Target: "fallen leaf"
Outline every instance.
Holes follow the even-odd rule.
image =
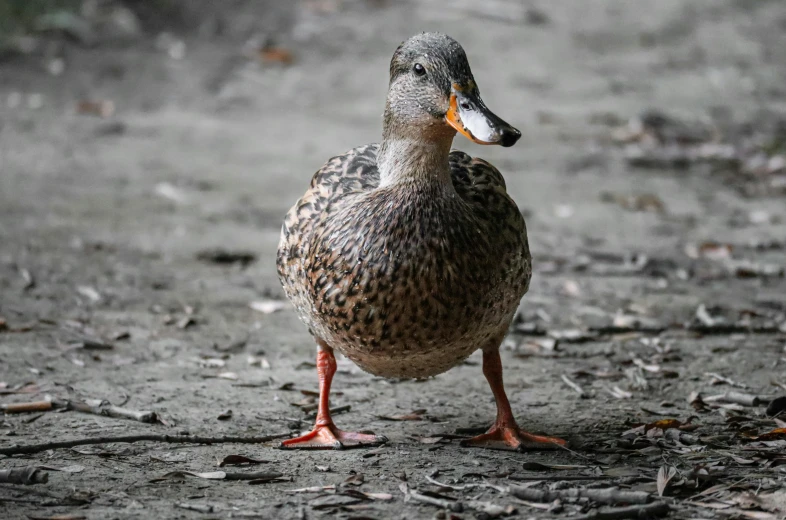
[[[249,464],[249,465],[265,463],[271,462],[267,460],[261,460],[255,459],[242,455],[231,454],[224,457],[218,464],[219,467],[223,467],[229,465],[240,465]]]
[[[343,485],[356,486],[361,486],[364,482],[364,474],[360,473],[356,473],[347,478],[343,483]]]
[[[786,428],[777,428],[769,432],[759,435],[752,435],[746,432],[741,433],[742,436],[750,439],[756,441],[767,441],[778,440],[782,439],[786,440]]]
[[[156,184],[154,188],[154,193],[159,196],[177,203],[183,203],[187,202],[188,198],[184,191],[170,183],[166,182]]]
[[[360,498],[343,495],[327,495],[323,497],[316,498],[308,502],[308,506],[316,510],[346,507],[348,505],[359,503],[362,499]]]
[[[43,470],[56,471],[68,473],[79,473],[84,471],[85,467],[80,465],[73,465],[62,467],[56,467],[44,465],[40,465],[36,468]]]
[[[233,414],[232,410],[226,410],[217,416],[217,419],[223,421],[228,420],[232,418]]]
[[[271,475],[259,478],[255,478],[247,481],[248,485],[256,485],[268,483],[273,482],[290,482],[293,480],[292,477],[286,477],[279,474],[278,476],[271,474]]]
[[[657,479],[657,487],[658,495],[662,497],[669,483],[672,479],[677,473],[676,467],[670,466],[667,470],[666,466],[661,466],[658,472]]]
[[[665,212],[665,206],[663,202],[657,195],[649,193],[635,194],[626,194],[610,192],[602,192],[600,196],[601,201],[606,202],[615,203],[626,210],[633,211],[638,211],[662,213]]]
[[[218,358],[208,358],[202,359],[199,363],[201,367],[208,368],[222,368],[226,365],[226,361],[222,359]]]
[[[436,444],[444,440],[444,437],[440,436],[432,436],[430,437],[421,437],[417,439],[420,443],[425,444]]]
[[[109,100],[87,100],[81,101],[77,104],[77,113],[85,115],[92,115],[104,118],[110,117],[115,111],[115,106],[113,102]]]
[[[101,300],[101,296],[99,292],[95,289],[91,287],[87,286],[79,286],[75,289],[79,294],[85,297],[94,302],[97,302]]]
[[[203,250],[197,253],[196,258],[201,261],[209,263],[224,265],[233,264],[238,264],[246,266],[252,263],[257,259],[257,255],[253,252],[249,251],[232,251],[220,248]]]
[[[611,395],[619,399],[629,399],[633,397],[633,394],[630,392],[622,390],[619,386],[615,386],[608,390]]]
[[[253,301],[249,303],[249,307],[254,310],[266,314],[271,314],[282,310],[287,307],[287,303],[282,300],[259,300],[257,301]]]
[[[183,479],[188,476],[204,479],[213,480],[221,480],[225,479],[227,475],[226,472],[220,471],[199,473],[187,471],[172,471],[174,472],[169,472],[161,476],[150,480],[150,482],[157,482],[174,479]]]
[[[689,244],[685,246],[685,251],[686,255],[693,259],[704,258],[715,260],[724,260],[730,258],[734,248],[731,244],[727,244],[714,242],[704,242],[700,244]]]
[[[272,63],[280,63],[286,65],[293,64],[294,58],[291,52],[281,47],[267,47],[259,50],[259,56],[263,62]]]

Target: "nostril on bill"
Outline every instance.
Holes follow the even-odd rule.
[[[509,147],[514,145],[518,141],[521,136],[521,132],[512,127],[507,127],[502,129],[501,134],[500,144],[504,147]]]

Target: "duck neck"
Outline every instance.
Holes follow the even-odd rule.
[[[386,111],[383,139],[378,152],[377,161],[380,174],[380,187],[403,184],[407,185],[441,187],[449,190],[453,188],[450,171],[449,154],[455,132],[435,131],[434,125],[430,125],[425,128],[419,128],[417,124],[408,125],[394,124]]]

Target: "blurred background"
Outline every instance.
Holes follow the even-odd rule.
[[[42,387],[57,380],[94,397],[116,399],[121,384],[139,407],[155,407],[181,425],[219,431],[272,430],[294,414],[279,386],[287,381],[315,389],[312,340],[285,301],[275,273],[275,254],[282,218],[326,159],[380,138],[390,56],[401,41],[420,31],[443,31],[462,43],[487,106],[524,133],[515,148],[480,147],[459,136],[453,146],[491,161],[505,176],[509,192],[527,218],[535,275],[505,353],[513,408],[543,401],[533,413],[541,429],[566,435],[601,406],[610,422],[630,418],[587,367],[610,369],[633,398],[682,401],[709,369],[759,389],[781,380],[786,316],[786,4],[781,0],[301,0],[0,0],[0,333],[0,380],[12,385],[34,379]],[[463,366],[428,383],[378,387],[347,363],[335,383],[354,406],[345,426],[366,426],[370,409],[427,408],[468,421],[491,418],[493,405],[478,366]],[[570,349],[605,332],[656,332],[711,332],[713,340],[676,339],[681,359],[640,343],[620,339],[589,344],[602,354],[571,353]],[[569,366],[584,373],[574,378],[598,401],[583,407],[559,377]],[[16,422],[7,427],[32,439],[62,425],[47,415],[32,425]],[[111,343],[113,349],[99,355],[62,346],[89,338]],[[679,380],[631,365],[631,351],[650,366],[662,362]],[[234,386],[217,375],[229,373],[241,382],[261,378],[272,383],[253,388]],[[234,408],[233,421],[214,423],[219,409]],[[91,425],[71,419],[76,432]],[[470,382],[457,392],[455,378]]]

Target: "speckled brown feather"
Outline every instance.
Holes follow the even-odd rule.
[[[388,377],[425,377],[443,372],[458,364],[471,353],[504,334],[529,283],[531,270],[525,223],[517,207],[506,193],[504,179],[491,164],[458,151],[449,153],[451,186],[427,181],[380,186],[380,174],[377,164],[378,144],[370,144],[331,159],[314,175],[309,189],[289,212],[283,225],[277,260],[278,273],[285,292],[312,333],[371,373]]]

